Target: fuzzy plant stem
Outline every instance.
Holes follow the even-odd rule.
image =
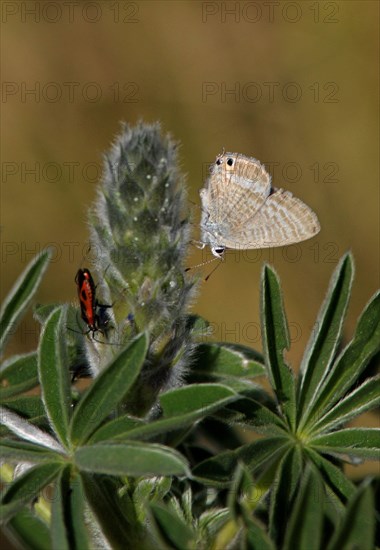
[[[106,155],[103,178],[98,190],[98,196],[90,215],[91,249],[98,286],[96,291],[99,304],[112,305],[112,309],[97,307],[100,314],[110,315],[110,324],[107,330],[107,343],[98,343],[92,340],[87,343],[87,354],[93,375],[98,374],[112,357],[139,332],[148,331],[150,339],[148,358],[128,408],[135,414],[147,413],[161,390],[181,385],[193,351],[191,318],[188,314],[189,305],[195,289],[194,279],[185,274],[185,262],[190,230],[186,212],[186,192],[185,181],[178,168],[177,145],[168,135],[163,136],[159,124],[148,125],[141,123],[134,127],[123,125],[122,133],[115,141],[110,152]]]

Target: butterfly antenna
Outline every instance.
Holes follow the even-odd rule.
[[[187,272],[191,270],[195,269],[199,267],[203,267],[203,266],[208,264],[217,260],[219,260],[219,258],[215,257],[211,259],[200,263],[193,266],[189,267],[185,269],[185,272]]]
[[[221,263],[221,261],[218,262],[218,263],[212,270],[205,278],[205,282],[207,282],[213,273],[220,267]],[[217,259],[219,258],[214,258]]]
[[[193,266],[189,267],[185,269],[185,272],[189,272],[189,271],[208,264],[218,259],[219,258],[212,258],[212,259],[202,262]]]

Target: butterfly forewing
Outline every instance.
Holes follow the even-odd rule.
[[[202,196],[207,196],[209,220],[212,223],[223,226],[223,224],[233,225],[241,220],[244,210],[251,215],[261,208],[270,193],[271,188],[270,177],[260,162],[255,159],[251,159],[236,153],[225,153],[218,157],[213,167],[212,172]]]

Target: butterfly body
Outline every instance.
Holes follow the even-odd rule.
[[[227,248],[250,249],[283,246],[302,241],[312,237],[319,232],[320,227],[316,214],[306,205],[287,191],[272,187],[270,175],[259,161],[241,154],[224,152],[217,157],[206,185],[200,192],[202,204],[201,239],[203,246],[209,245],[214,255],[221,258]]]

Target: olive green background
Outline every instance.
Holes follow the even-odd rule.
[[[76,300],[74,277],[87,245],[86,211],[95,195],[102,155],[120,129],[119,122],[157,121],[181,143],[180,160],[187,177],[190,201],[197,203],[208,165],[223,148],[256,157],[269,166],[275,186],[287,188],[317,211],[322,230],[314,239],[286,249],[227,255],[226,261],[202,287],[192,309],[213,323],[216,339],[240,342],[261,349],[259,330],[259,282],[263,261],[271,261],[281,278],[293,345],[288,355],[293,366],[297,368],[333,270],[344,251],[352,249],[356,263],[356,278],[345,330],[346,340],[352,333],[358,315],[379,284],[378,63],[378,3],[374,1],[303,2],[204,2],[151,0],[139,2],[78,2],[71,4],[48,2],[4,2],[2,9],[2,184],[2,298],[33,253],[52,243],[56,255],[38,294],[38,302],[60,302]],[[20,352],[35,348],[37,327],[30,316],[17,333],[8,351]],[[189,266],[201,262],[204,255],[194,247],[190,247]],[[199,209],[190,202],[194,226],[194,238],[198,238]],[[28,13],[37,5],[37,13]]]

